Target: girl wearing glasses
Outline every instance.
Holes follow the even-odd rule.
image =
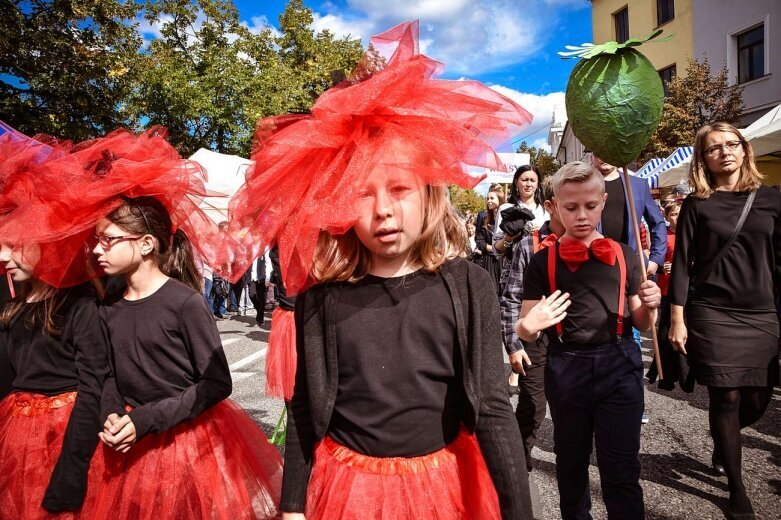
[[[281,483],[281,459],[251,418],[228,398],[231,392],[231,377],[219,334],[201,293],[201,279],[194,263],[190,242],[182,229],[176,230],[165,206],[152,196],[127,199],[96,226],[97,242],[92,252],[107,275],[124,275],[128,285],[124,293],[107,297],[100,316],[109,336],[111,373],[106,382],[101,417],[106,419],[99,437],[108,448],[106,481],[96,517],[214,518],[232,516],[239,518],[270,518],[276,515]]]
[[[742,479],[740,431],[761,418],[771,398],[773,386],[779,383],[778,345],[779,327],[774,300],[781,282],[781,193],[760,184],[763,177],[755,167],[751,146],[734,126],[723,122],[700,128],[696,137],[689,178],[694,191],[683,202],[678,221],[669,297],[671,304],[671,322],[669,338],[675,349],[685,354],[698,382],[708,387],[710,428],[714,441],[712,460],[715,471],[727,475],[729,486],[729,510],[734,518],[754,518],[754,512]],[[744,208],[748,208],[743,226],[730,245],[729,240],[738,226]]]

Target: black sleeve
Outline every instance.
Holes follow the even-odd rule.
[[[668,291],[668,297],[671,304],[683,306],[686,304],[690,285],[690,267],[695,258],[696,244],[695,240],[697,227],[696,209],[694,205],[694,198],[690,195],[684,201],[680,210],[679,217],[676,228],[675,248]]]
[[[99,322],[97,302],[91,298],[82,298],[74,303],[74,310],[67,341],[72,341],[76,352],[75,362],[78,375],[77,397],[66,428],[63,441],[62,450],[53,470],[43,501],[43,507],[52,512],[71,510],[75,510],[81,507],[86,493],[88,471],[92,457],[98,442],[98,434],[101,428],[100,411],[102,386],[108,370],[106,357],[107,341]]]
[[[115,377],[113,371],[114,362],[110,344],[107,338],[106,358],[109,369],[103,387],[101,398],[101,408],[100,413],[101,427],[110,414],[116,414],[120,416],[125,415],[125,403],[123,398],[118,390]],[[100,326],[105,338],[109,337],[105,312],[105,307],[100,307],[99,312]]]
[[[480,351],[471,353],[480,357],[479,362],[472,365],[479,368],[480,399],[475,434],[499,498],[502,518],[533,518],[526,465],[521,436],[506,389],[503,354],[500,348],[501,338],[499,305],[496,296],[493,292],[486,271],[485,282],[478,281],[472,285],[477,288],[471,296],[471,305],[478,305],[481,328],[477,347]]]
[[[157,433],[165,431],[187,420],[191,420],[212,406],[227,398],[233,389],[229,369],[216,326],[203,297],[200,293],[194,293],[186,301],[182,307],[179,318],[182,336],[190,357],[197,382],[177,396],[167,398],[135,408],[129,414],[136,430],[138,440],[149,433]]]
[[[493,234],[489,231],[491,230],[484,227],[479,227],[481,228],[476,228],[475,239],[476,248],[485,254],[488,253],[486,245],[492,245]]]
[[[525,300],[532,301],[540,300],[544,296],[548,297],[551,293],[547,276],[547,255],[551,253],[550,248],[543,251],[545,252],[538,253],[533,256],[530,261],[525,274],[523,283],[524,287],[523,292]]]
[[[0,400],[7,396],[11,391],[13,387],[13,382],[15,378],[15,374],[10,362],[8,355],[7,338],[7,332],[0,329]],[[2,281],[0,281],[0,285],[4,285]],[[2,304],[0,304],[0,309],[2,309]]]
[[[312,300],[310,291],[296,298],[295,325],[297,360],[293,397],[288,406],[288,417],[284,461],[284,467],[280,511],[300,514],[305,511],[307,489],[312,469],[315,439],[311,417],[308,387],[306,379],[305,332],[305,325],[308,319],[319,319],[319,315],[306,305]]]
[[[774,289],[777,301],[781,303],[781,197],[776,196],[776,199],[779,203],[772,236],[772,251],[774,256],[775,266],[775,270],[773,274],[774,280]],[[781,313],[781,308],[777,310]]]

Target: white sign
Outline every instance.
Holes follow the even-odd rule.
[[[474,188],[475,192],[485,195],[491,184],[501,183],[502,184],[511,184],[516,170],[518,167],[530,164],[530,155],[527,153],[496,153],[506,168],[503,170],[495,170],[476,167],[470,168],[469,173],[476,176],[485,174],[488,176],[483,181]]]

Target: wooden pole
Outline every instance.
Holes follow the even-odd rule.
[[[630,210],[631,224],[633,227],[636,243],[637,253],[639,260],[641,271],[641,280],[644,284],[648,279],[643,250],[643,246],[640,234],[639,222],[637,218],[631,185],[631,182],[627,166],[622,167],[623,178]],[[659,350],[659,346],[656,327],[656,313],[654,309],[652,312],[652,324],[651,331],[654,355],[659,380],[664,379]]]
[[[16,294],[15,293],[15,288],[14,286],[12,277],[10,272],[7,272],[7,281],[9,289],[10,294],[12,298],[15,298]]]

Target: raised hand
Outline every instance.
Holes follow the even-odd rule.
[[[548,297],[544,297],[521,318],[516,324],[516,331],[520,337],[527,340],[539,332],[560,322],[566,317],[566,310],[571,304],[569,293],[562,293],[559,289]]]

